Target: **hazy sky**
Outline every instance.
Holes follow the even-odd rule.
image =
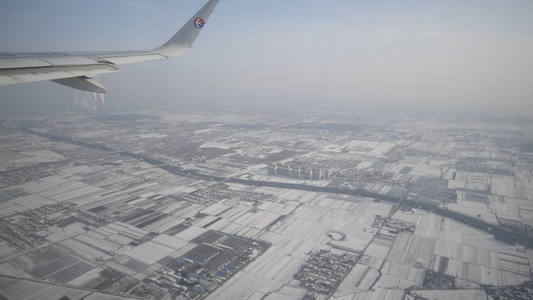
[[[157,102],[176,103],[191,102],[206,103],[253,102],[309,105],[319,103],[363,105],[386,104],[413,107],[479,108],[516,109],[527,112],[533,109],[533,0],[429,1],[283,0],[222,0],[191,50],[183,56],[164,61],[120,66],[123,72],[101,75],[100,80],[111,92],[106,101]],[[157,47],[173,35],[206,1],[198,0],[0,0],[0,51],[67,51],[147,49]],[[86,94],[49,82],[0,87],[0,104],[11,101],[71,101]]]

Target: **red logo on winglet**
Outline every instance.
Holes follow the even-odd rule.
[[[205,21],[201,18],[198,18],[194,20],[194,24],[196,28],[201,28],[205,25]]]

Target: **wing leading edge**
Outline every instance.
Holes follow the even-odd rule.
[[[50,80],[69,87],[86,91],[101,93],[107,93],[107,89],[91,77],[106,73],[119,71],[117,65],[166,59],[183,54],[190,48],[217,4],[220,0],[209,0],[173,37],[164,44],[154,50],[81,53],[0,53],[0,85],[6,85],[30,82]]]

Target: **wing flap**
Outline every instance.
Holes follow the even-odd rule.
[[[95,80],[91,78],[84,76],[78,77],[64,78],[52,80],[54,82],[73,88],[86,91],[100,93],[106,93],[109,91],[104,86]]]
[[[63,56],[61,57],[40,57],[40,59],[49,63],[55,66],[74,65],[88,65],[95,64],[95,61],[89,58],[81,56]]]
[[[21,83],[21,82],[16,80],[15,78],[5,75],[0,75],[0,86],[5,85],[7,85]]]
[[[40,67],[49,67],[54,65],[40,59],[36,57],[18,57],[16,58],[0,58],[0,69],[12,69],[19,68]]]
[[[147,62],[160,60],[167,59],[167,57],[159,54],[143,53],[144,54],[128,55],[105,56],[99,56],[99,59],[102,60],[118,65],[133,63],[140,62]]]
[[[4,85],[16,83],[22,83],[46,80],[51,80],[63,78],[76,77],[84,76],[89,77],[95,76],[99,74],[119,71],[118,68],[110,64],[97,64],[93,65],[71,66],[42,67],[17,69],[3,70],[0,76],[0,85]]]

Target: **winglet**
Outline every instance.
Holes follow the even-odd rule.
[[[168,41],[161,46],[153,50],[153,52],[169,57],[177,56],[185,53],[190,48],[216,6],[220,0],[210,0]]]

